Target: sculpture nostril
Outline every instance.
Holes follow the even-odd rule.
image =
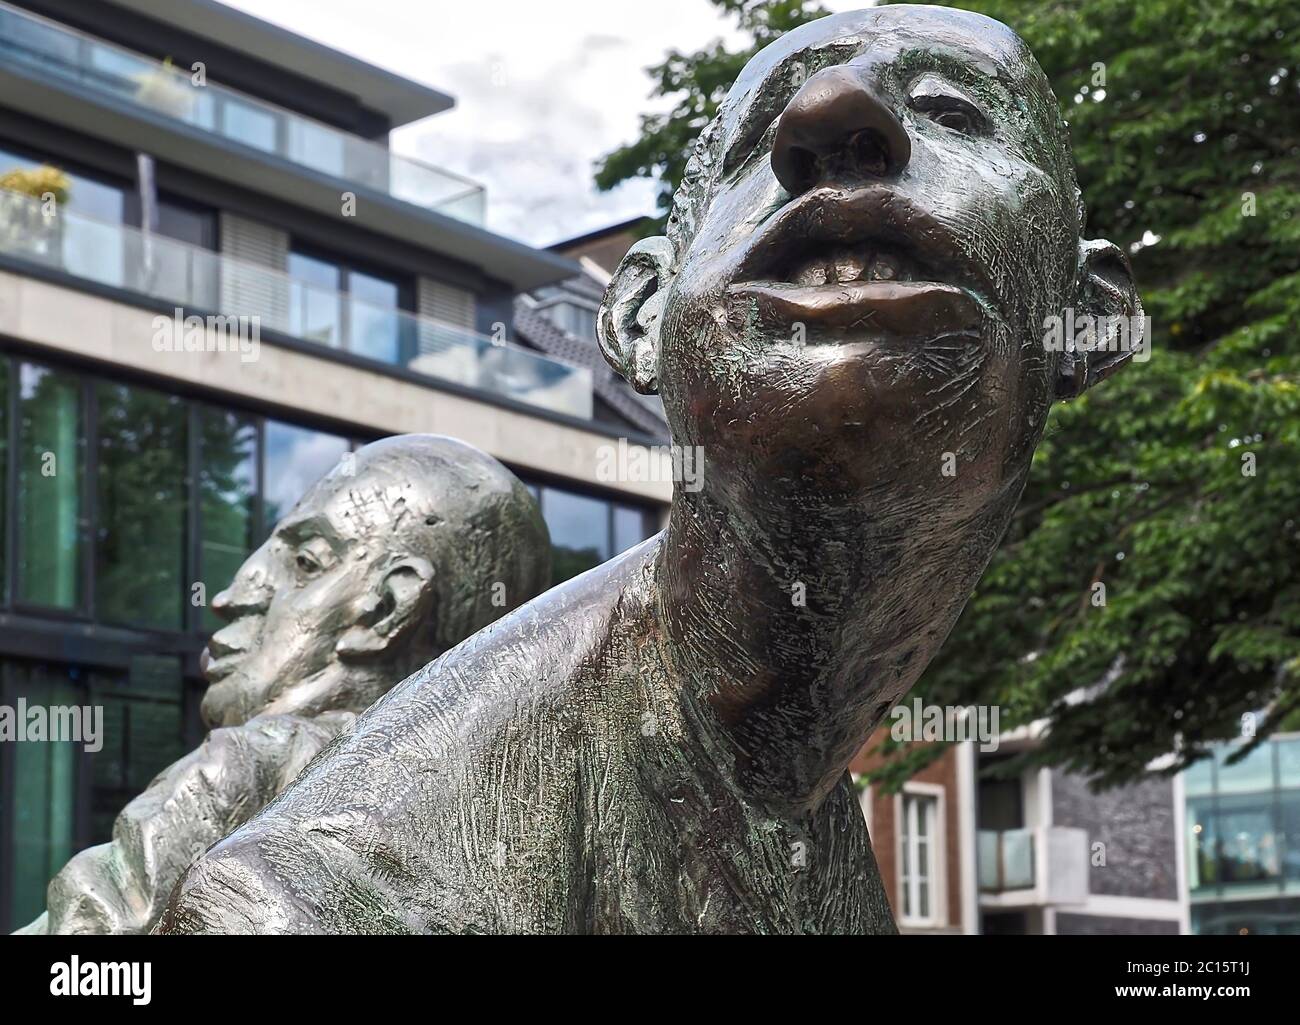
[[[890,148],[884,136],[874,129],[863,129],[850,137],[846,146],[846,155],[850,168],[874,176],[886,175],[891,169]]]

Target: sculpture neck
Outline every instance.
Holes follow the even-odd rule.
[[[833,507],[786,496],[754,496],[739,513],[701,493],[677,495],[655,570],[669,654],[692,696],[708,706],[736,752],[743,788],[775,812],[800,819],[814,813],[889,707],[907,692],[943,641],[988,557],[987,541],[977,553],[963,541],[970,531],[955,530],[953,542],[917,526],[918,508],[899,502],[891,519],[872,518],[863,507],[840,502]],[[955,525],[937,520],[938,534]]]

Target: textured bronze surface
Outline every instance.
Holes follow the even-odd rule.
[[[1129,316],[1141,312],[1123,256],[1110,244],[1085,242],[1066,131],[1045,78],[1020,39],[1003,25],[963,11],[889,6],[826,18],[791,32],[751,60],[694,152],[665,237],[639,242],[618,269],[600,313],[600,340],[612,364],[640,389],[661,393],[675,443],[704,451],[702,488],[677,488],[667,531],[487,628],[392,690],[260,815],[210,851],[187,876],[160,924],[163,932],[893,932],[894,926],[846,766],[885,711],[907,692],[944,640],[1008,524],[1053,397],[1072,395],[1121,364],[1128,354],[1047,351],[1044,319],[1066,311]]]
[[[213,602],[214,611],[228,623],[212,637],[202,662],[210,685],[201,707],[212,731],[201,746],[163,771],[116,819],[113,841],[82,851],[50,882],[46,914],[22,931],[28,933],[135,934],[151,930],[176,882],[196,857],[270,801],[326,743],[391,686],[460,640],[542,591],[551,578],[548,534],[532,496],[504,466],[469,445],[444,437],[412,435],[378,441],[348,456],[301,499]]]

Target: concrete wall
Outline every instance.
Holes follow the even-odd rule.
[[[601,450],[617,442],[607,435],[468,398],[262,341],[257,362],[243,362],[236,352],[160,353],[152,349],[154,312],[36,279],[0,271],[0,334],[34,346],[171,381],[311,418],[328,418],[380,433],[438,433],[460,438],[519,468],[599,486],[637,498],[667,503],[671,498],[671,481],[600,482],[596,479]]]

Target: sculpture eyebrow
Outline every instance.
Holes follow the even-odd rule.
[[[315,514],[299,519],[281,523],[275,533],[285,540],[294,543],[299,543],[314,536],[321,536],[332,544],[335,539],[335,533],[327,518]]]

